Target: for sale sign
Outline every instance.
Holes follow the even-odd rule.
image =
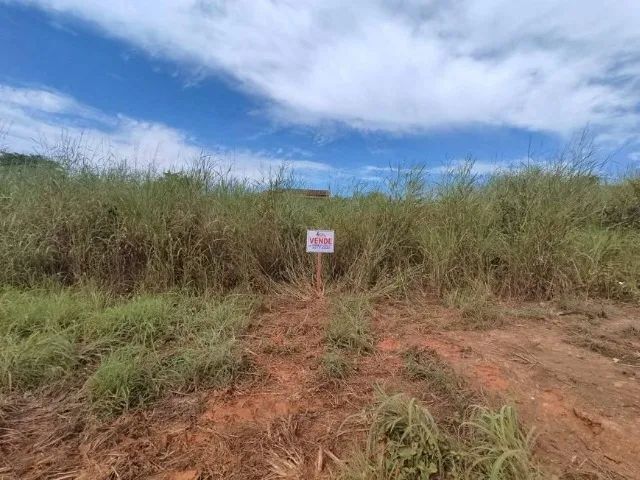
[[[307,230],[306,252],[311,253],[334,253],[334,242],[335,236],[333,230]]]

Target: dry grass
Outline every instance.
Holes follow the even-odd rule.
[[[451,418],[459,420],[470,406],[479,399],[469,386],[464,378],[459,375],[433,350],[425,348],[420,349],[414,348],[404,353],[405,373],[413,380],[419,380],[425,382],[428,394],[437,398],[439,404],[449,407]]]
[[[463,288],[452,290],[445,295],[445,303],[449,306],[460,310],[461,320],[453,325],[455,327],[479,330],[494,328],[498,327],[502,325],[502,312],[496,304],[493,296],[487,284],[480,282],[475,282],[474,284]]]
[[[610,186],[598,178],[579,153],[544,169],[531,166],[481,179],[473,175],[470,163],[449,173],[435,186],[420,169],[401,171],[376,192],[355,192],[350,196],[317,201],[283,194],[281,188],[293,185],[285,174],[253,186],[201,165],[175,173],[138,172],[122,167],[98,169],[61,156],[57,165],[50,162],[4,163],[0,168],[0,284],[19,286],[92,283],[116,293],[183,290],[228,292],[238,290],[265,291],[281,285],[306,286],[313,259],[303,251],[305,228],[321,226],[336,229],[337,253],[326,257],[325,273],[331,288],[387,295],[416,286],[432,288],[443,295],[481,282],[496,296],[543,298],[576,293],[594,297],[636,299],[640,275],[640,248],[637,213],[637,179],[631,178]]]
[[[361,295],[352,295],[340,297],[333,301],[330,319],[326,334],[326,340],[329,347],[335,350],[343,350],[358,353],[364,353],[370,351],[373,347],[373,338],[370,325],[370,316],[372,312],[372,308],[368,297]]]

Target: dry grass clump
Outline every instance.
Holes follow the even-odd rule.
[[[453,435],[440,428],[427,409],[414,399],[402,394],[390,395],[381,392],[375,407],[365,416],[370,426],[366,447],[355,453],[340,472],[339,477],[344,480],[388,480],[395,479],[416,480],[425,478],[445,478],[471,480],[525,480],[542,478],[538,469],[530,458],[534,440],[533,435],[522,431],[514,407],[506,406],[495,411],[481,406],[468,410],[467,417],[459,426],[458,433]]]
[[[477,282],[473,285],[449,291],[445,296],[445,301],[448,306],[456,308],[460,311],[461,321],[453,325],[466,328],[479,330],[493,328],[500,326],[502,322],[502,313],[496,304],[488,285],[480,282]]]
[[[331,314],[331,318],[326,333],[326,338],[329,348],[336,350],[342,350],[357,353],[362,353],[370,351],[373,346],[373,338],[371,330],[369,317],[372,311],[370,301],[365,295],[353,295],[340,297],[334,301]]]
[[[413,380],[419,380],[425,382],[427,391],[430,395],[434,395],[444,404],[450,406],[452,417],[459,419],[472,404],[477,400],[476,395],[469,387],[465,379],[459,375],[440,357],[436,351],[426,348],[412,348],[404,353],[404,361],[405,373]]]
[[[329,378],[339,380],[346,378],[352,369],[351,361],[344,353],[336,351],[329,351],[324,353],[320,360],[320,363],[324,373]]]

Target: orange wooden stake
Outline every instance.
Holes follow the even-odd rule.
[[[324,291],[322,279],[322,253],[316,253],[316,286],[317,292],[319,297],[322,297]]]

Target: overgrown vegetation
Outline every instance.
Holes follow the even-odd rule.
[[[588,161],[591,157],[579,149],[544,167],[528,166],[483,177],[475,176],[470,163],[435,181],[418,170],[401,171],[378,192],[356,191],[350,196],[320,200],[295,197],[281,190],[290,183],[279,178],[257,187],[202,166],[181,172],[161,175],[137,172],[124,167],[97,169],[60,156],[61,164],[12,158],[0,164],[0,285],[36,286],[49,281],[65,285],[93,284],[115,293],[162,292],[179,288],[199,292],[267,291],[274,283],[307,284],[313,260],[303,249],[306,227],[329,227],[336,230],[337,252],[325,259],[325,277],[332,287],[346,291],[384,293],[413,286],[431,288],[443,295],[471,290],[483,284],[491,295],[530,298],[548,298],[563,294],[636,300],[640,278],[639,181],[634,177],[610,184],[596,176]]]
[[[505,406],[496,411],[480,407],[468,410],[466,419],[460,424],[456,435],[449,434],[440,428],[427,409],[414,399],[402,394],[390,395],[380,392],[377,404],[365,417],[370,427],[365,448],[354,455],[342,470],[340,478],[344,480],[413,480],[433,478],[444,478],[474,480],[524,480],[542,478],[531,458],[534,436],[521,430],[514,407]]]
[[[86,396],[97,413],[109,415],[147,403],[168,390],[190,391],[202,386],[216,386],[228,383],[246,367],[246,361],[236,342],[236,337],[248,324],[254,300],[245,296],[230,296],[221,300],[188,297],[168,294],[160,296],[140,295],[126,299],[114,299],[93,290],[38,290],[24,291],[9,288],[0,294],[0,391],[25,390],[45,386],[49,389],[68,385],[86,390]],[[86,385],[77,384],[85,378]]]

